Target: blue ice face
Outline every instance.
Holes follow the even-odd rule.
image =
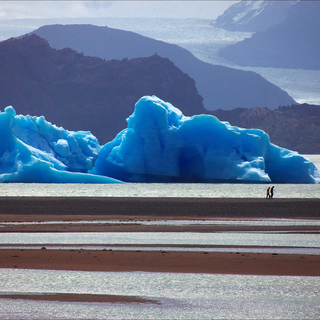
[[[128,128],[119,133],[114,140],[103,146],[93,168],[89,172],[100,175],[104,175],[130,182],[170,182],[174,181],[187,182],[252,182],[261,183],[265,182],[284,183],[315,183],[320,182],[320,176],[318,171],[312,163],[297,153],[271,144],[268,135],[260,130],[233,127],[228,122],[220,122],[216,117],[207,115],[199,115],[191,117],[185,117],[178,109],[154,96],[144,96],[136,103],[134,113],[127,119]]]
[[[250,130],[234,127],[226,122],[220,122],[215,116],[201,115],[186,118],[178,109],[154,96],[144,96],[136,104],[134,113],[127,119],[128,128],[119,133],[114,139],[101,148],[96,138],[89,132],[71,132],[47,122],[44,117],[18,116],[12,107],[8,107],[0,115],[0,182],[95,183],[114,183],[122,181],[133,182],[250,182],[261,183],[265,182],[284,183],[320,183],[320,174],[312,163],[297,153],[276,146],[270,143],[268,135],[260,130]]]
[[[108,183],[117,181],[106,177],[96,176],[87,173],[89,169],[93,168],[94,162],[99,154],[100,148],[98,141],[90,132],[71,132],[55,126],[45,120],[44,117],[36,117],[16,115],[15,110],[11,107],[7,107],[3,113],[0,113],[0,182],[53,182],[60,183],[64,182],[83,183]]]

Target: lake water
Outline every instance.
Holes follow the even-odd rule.
[[[75,23],[84,24],[89,23],[94,25],[105,26],[135,32],[145,36],[170,43],[176,44],[188,50],[201,60],[212,64],[216,64],[240,69],[253,71],[258,73],[268,80],[286,91],[299,103],[307,102],[307,103],[320,105],[320,70],[280,69],[282,68],[252,68],[238,66],[218,57],[217,54],[220,49],[230,44],[235,43],[251,36],[251,33],[245,32],[233,32],[211,26],[212,20],[201,19],[141,18],[117,18],[107,17],[105,18],[67,19],[21,19],[0,21],[0,41],[15,36],[19,36],[32,31],[43,25],[60,23],[61,24],[70,24]]]
[[[266,194],[266,190],[269,185],[251,184],[178,184],[170,183],[166,184],[156,183],[149,184],[143,183],[111,184],[56,184],[18,183],[2,184],[0,186],[0,196],[48,196],[63,197],[67,196],[90,197],[192,197],[215,198],[265,198]],[[274,198],[320,198],[320,184],[274,184]]]
[[[316,277],[221,275],[169,273],[127,272],[93,272],[71,271],[36,270],[0,269],[0,294],[25,293],[78,293],[124,295],[143,297],[158,301],[159,304],[151,304],[73,303],[0,299],[0,310],[1,318],[10,319],[245,319],[318,319],[320,315],[319,301],[320,289],[320,278]]]

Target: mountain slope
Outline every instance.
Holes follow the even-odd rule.
[[[316,70],[320,70],[320,61],[319,57],[320,47],[319,35],[320,31],[320,1],[300,1],[290,9],[285,20],[263,32],[257,32],[252,37],[225,48],[220,51],[219,56],[229,60],[236,64],[244,66],[286,68]]]
[[[135,103],[144,95],[156,95],[178,107],[187,115],[191,115],[205,112],[201,97],[198,93],[193,80],[176,67],[172,62],[156,55],[146,58],[105,61],[99,58],[87,57],[70,49],[56,50],[51,48],[47,41],[35,35],[31,35],[20,39],[10,39],[6,41],[0,42],[0,109],[12,105],[18,113],[36,116],[44,115],[48,121],[69,130],[77,131],[81,130],[90,131],[98,138],[101,144],[108,142],[119,132],[127,127],[126,118],[133,112]]]
[[[262,1],[252,0],[254,1],[243,0],[232,5],[221,15],[214,21],[214,26],[233,31],[243,31],[252,32],[263,31],[274,25],[279,23],[284,20],[290,8],[300,0],[290,1],[274,1],[266,0]]]
[[[86,55],[99,57],[107,60],[128,58],[147,57],[156,53],[162,57],[170,59],[177,67],[194,79],[199,93],[204,99],[203,103],[207,110],[222,109],[232,109],[238,107],[252,108],[253,107],[263,106],[273,109],[280,105],[290,105],[295,102],[288,94],[276,86],[272,84],[256,73],[238,70],[225,67],[212,65],[201,61],[193,56],[190,52],[178,46],[159,41],[142,36],[132,32],[124,31],[105,27],[101,27],[89,25],[52,25],[48,26],[44,26],[34,31],[34,33],[46,39],[53,48],[60,49],[69,47]]]

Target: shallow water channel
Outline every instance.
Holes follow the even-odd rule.
[[[47,232],[43,233],[39,232],[35,233],[31,232],[27,233],[0,233],[0,248],[29,248],[38,249],[44,245],[48,249],[82,249],[111,250],[149,250],[186,251],[198,251],[203,250],[217,252],[228,251],[285,253],[308,254],[320,254],[320,234],[317,232],[313,233],[277,232],[264,232],[219,232],[209,233],[187,232],[132,232],[128,233],[120,232],[86,232],[58,233]]]
[[[266,231],[190,232],[60,232],[6,232],[0,233],[0,248],[38,249],[45,245],[47,249],[80,249],[103,250],[140,250],[193,251],[230,252],[234,251],[249,252],[312,254],[320,254],[320,235],[319,230],[320,220],[292,219],[208,219],[175,220],[167,219],[143,220],[136,219],[124,220],[112,219],[101,221],[62,221],[0,222],[0,228],[10,225],[34,225],[61,224],[68,225],[81,224],[110,225],[114,224],[123,226],[132,224],[136,225],[167,226],[223,226],[227,228],[231,226],[272,227],[279,227],[278,231]],[[302,230],[304,226],[312,229]],[[285,227],[297,227],[289,230]]]

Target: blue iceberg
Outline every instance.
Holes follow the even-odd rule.
[[[7,107],[4,112],[0,113],[0,182],[31,182],[54,183],[114,183],[120,181],[107,177],[94,175],[86,173],[93,167],[100,150],[100,146],[96,138],[89,132],[71,132],[57,127],[46,121],[44,117],[36,117],[17,115],[12,107]]]
[[[127,119],[128,127],[117,135],[114,140],[104,145],[101,149],[93,169],[88,171],[92,174],[102,175],[128,182],[224,182],[283,183],[320,183],[320,175],[314,164],[297,153],[277,146],[270,143],[269,136],[263,131],[256,129],[245,129],[232,126],[227,122],[221,122],[216,117],[208,115],[198,115],[191,117],[184,116],[180,110],[154,96],[144,96],[136,103],[134,113]]]
[[[256,129],[244,129],[232,126],[227,122],[221,122],[215,116],[201,115],[185,117],[180,110],[154,96],[144,96],[136,103],[134,113],[127,119],[128,128],[122,131],[110,142],[101,147],[95,137],[89,132],[71,132],[47,122],[43,116],[37,117],[18,115],[12,107],[5,108],[4,112],[0,112],[0,182],[82,183],[157,182],[206,182],[299,183],[320,183],[320,175],[314,164],[297,153],[271,144],[267,133]]]

